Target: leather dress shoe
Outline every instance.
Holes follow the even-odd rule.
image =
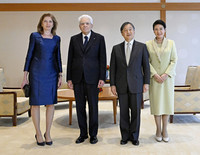
[[[86,138],[87,140],[88,136],[84,136],[84,137],[79,136],[75,142],[76,143],[78,144],[84,142],[85,140]]]
[[[139,145],[139,141],[137,140],[138,141],[134,140],[133,139],[132,144],[138,146]]]
[[[126,140],[122,140],[121,139],[120,144],[123,145],[127,144],[128,141]]]
[[[99,141],[98,140],[96,136],[92,136],[91,138],[90,136],[90,142],[91,144],[95,144]]]

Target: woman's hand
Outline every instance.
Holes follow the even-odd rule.
[[[29,84],[28,77],[27,79],[28,73],[27,71],[24,72],[24,76],[21,86],[21,88],[22,90],[25,84]]]
[[[163,80],[163,81],[167,80],[168,76],[169,75],[165,73],[161,75],[161,77]]]
[[[62,76],[59,76],[58,81],[58,88],[60,88],[62,84]]]
[[[160,75],[156,74],[153,76],[156,82],[157,81],[159,83],[163,83],[164,81]]]

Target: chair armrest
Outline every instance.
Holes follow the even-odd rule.
[[[15,92],[0,92],[0,115],[7,115],[5,116],[9,115],[10,116],[16,114],[16,110],[15,110],[17,107],[17,93]]]
[[[200,89],[176,89],[173,91],[178,92],[189,92],[196,91],[200,91]]]
[[[19,97],[25,97],[23,90],[21,88],[13,87],[3,87],[3,92],[16,92],[18,98]]]
[[[190,87],[190,85],[175,85],[175,87]]]

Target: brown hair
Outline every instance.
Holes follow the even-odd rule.
[[[40,19],[38,24],[37,29],[38,33],[43,34],[43,31],[42,22],[45,17],[50,17],[52,19],[53,23],[53,27],[51,31],[52,34],[55,35],[56,35],[56,31],[57,27],[58,24],[56,19],[52,14],[48,13],[44,14],[43,14]]]

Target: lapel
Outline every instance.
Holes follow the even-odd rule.
[[[124,48],[125,41],[123,42],[119,45],[120,51],[120,57],[122,58],[122,62],[127,66],[125,54],[125,46]]]
[[[91,35],[89,40],[86,46],[86,48],[84,52],[85,53],[86,53],[90,50],[89,49],[92,45],[95,40],[96,40],[96,36],[94,32],[92,31],[91,30]]]
[[[135,56],[138,46],[137,42],[138,41],[134,40],[132,47],[130,58],[128,66],[130,65],[130,62],[131,64],[134,60]]]
[[[77,39],[78,37],[78,43],[82,51],[83,53],[84,51],[83,46],[83,42],[82,33],[79,33]]]
[[[161,48],[158,48],[158,43],[157,45],[156,39],[152,40],[152,44],[155,52],[159,61],[161,62],[161,58],[164,51],[167,46],[168,42],[168,41],[165,37],[162,43]]]

